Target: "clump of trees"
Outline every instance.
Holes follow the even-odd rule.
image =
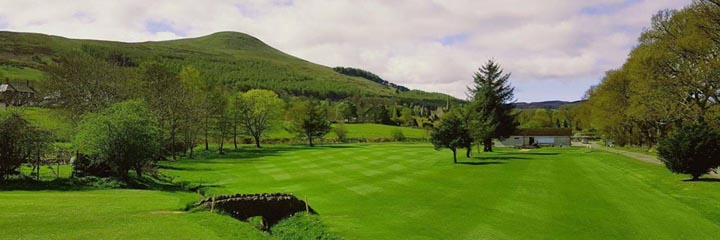
[[[314,139],[320,139],[331,131],[331,123],[327,117],[327,111],[325,107],[316,100],[309,101],[295,101],[287,113],[287,121],[286,130],[308,139],[309,145],[314,146]]]
[[[397,91],[402,92],[411,91],[406,87],[397,85],[388,81],[383,79],[377,75],[371,72],[364,70],[355,68],[345,67],[336,67],[332,69],[339,73],[350,76],[359,77],[381,84],[393,88]]]
[[[87,155],[90,162],[87,166],[93,166],[97,169],[109,170],[109,172],[90,172],[77,166],[75,170],[88,175],[102,175],[107,174],[127,180],[129,171],[134,170],[138,177],[142,177],[143,172],[152,168],[154,162],[159,159],[162,133],[157,121],[145,102],[134,100],[114,104],[96,114],[86,114],[80,124],[74,142],[79,151]]]
[[[51,143],[55,140],[52,133],[34,125],[21,116],[19,112],[11,110],[0,110],[0,181],[7,180],[10,176],[20,174],[19,169],[24,162],[33,165],[32,174],[39,178],[40,162],[40,158],[49,151]]]
[[[431,135],[431,142],[436,149],[446,148],[451,150],[453,154],[453,162],[457,164],[457,150],[464,148],[471,148],[474,140],[470,134],[466,120],[459,110],[453,110],[443,116],[438,127],[434,129]]]
[[[32,130],[28,122],[16,113],[12,113],[0,112],[0,141],[0,180],[5,180],[7,176],[18,173],[17,169],[20,167],[23,162],[29,158],[32,152],[33,143],[31,141]]]
[[[504,74],[502,68],[491,59],[475,73],[473,86],[468,88],[470,103],[465,106],[459,106],[452,109],[440,119],[439,125],[432,130],[431,141],[436,148],[447,148],[452,150],[454,162],[457,163],[456,151],[460,148],[467,148],[467,157],[470,157],[472,145],[476,141],[484,146],[484,152],[492,152],[493,139],[502,139],[510,136],[516,129],[518,125],[514,108],[514,88],[509,85],[510,74]]]

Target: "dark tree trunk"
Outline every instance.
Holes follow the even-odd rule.
[[[193,145],[195,144],[191,143],[189,147],[190,149],[190,151],[189,158],[192,159],[194,158],[194,147]]]
[[[457,164],[456,149],[452,148],[454,149],[451,149],[453,153],[453,158],[454,164]]]
[[[260,141],[260,137],[258,136],[256,136],[254,137],[256,145],[257,148],[261,148]]]
[[[484,152],[492,152],[492,139],[490,138],[484,140]]]
[[[209,150],[208,136],[209,126],[209,121],[208,117],[205,117],[205,126],[204,130],[205,150]]]
[[[469,158],[471,157],[472,147],[468,147],[466,153],[466,157]]]
[[[223,155],[224,153],[223,149],[224,145],[224,138],[221,134],[220,144],[219,145],[218,151],[220,155]]]
[[[314,146],[313,142],[313,138],[311,137],[309,137],[309,144],[312,148]]]
[[[233,137],[234,149],[237,150],[238,150],[237,139],[237,126],[234,126],[233,129]]]
[[[173,130],[171,132],[171,152],[173,161],[176,161],[176,132],[177,131]]]
[[[697,174],[693,174],[692,177],[692,181],[697,181],[699,180],[701,175]]]

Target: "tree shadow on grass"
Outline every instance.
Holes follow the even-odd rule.
[[[507,155],[522,155],[539,156],[553,156],[558,155],[561,153],[549,152],[513,152],[511,153],[507,153]]]
[[[286,146],[280,146],[278,147],[274,146],[258,148],[254,147],[243,147],[236,150],[231,148],[225,148],[224,154],[219,154],[217,149],[205,150],[199,150],[195,152],[195,159],[182,158],[183,161],[225,159],[233,159],[237,160],[250,159],[271,156],[279,156],[287,152],[303,151],[308,150],[337,149],[352,149],[357,148],[357,146],[337,145],[320,145],[312,147],[304,145],[290,145]]]
[[[716,178],[702,178],[695,180],[691,179],[681,180],[684,182],[720,182],[720,179]]]
[[[181,167],[168,165],[169,163],[158,164],[157,168],[161,170],[166,170],[185,171],[212,171],[216,169],[206,168],[199,168],[185,167]]]
[[[459,162],[456,164],[465,165],[479,166],[486,165],[504,164],[505,164],[504,162],[492,161],[487,161],[485,162]]]
[[[477,156],[475,157],[471,157],[471,159],[478,160],[527,160],[531,158],[512,156]]]

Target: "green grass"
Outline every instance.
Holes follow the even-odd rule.
[[[72,135],[72,125],[64,113],[59,110],[36,107],[13,107],[8,109],[16,109],[20,114],[22,116],[34,126],[52,132],[56,138],[57,138],[61,141],[69,142]],[[0,111],[4,111],[1,108]]]
[[[392,143],[339,145],[312,148],[300,146],[267,146],[262,149],[247,148],[221,156],[201,151],[198,158],[162,163],[161,172],[178,180],[206,186],[207,194],[276,192],[290,192],[309,202],[332,234],[352,239],[716,239],[720,231],[720,181],[684,182],[687,176],[672,175],[661,166],[638,161],[616,154],[579,148],[547,148],[525,152],[512,149],[499,149],[494,153],[484,153],[470,159],[460,158],[465,164],[452,164],[449,150],[434,151],[429,144]],[[183,208],[184,204],[197,198],[193,193],[123,190],[66,192],[50,191],[20,191],[0,192],[0,226],[4,226],[0,239],[33,238],[95,239],[100,238],[170,239],[267,238],[249,224],[236,221],[228,217],[205,212],[166,214]]]
[[[12,80],[29,80],[33,81],[45,79],[44,73],[38,70],[32,68],[24,67],[18,67],[6,65],[0,65],[0,79],[2,82],[6,78]]]
[[[504,149],[464,161],[472,163],[452,165],[449,151],[433,151],[428,144],[375,144],[321,147],[313,149],[302,147],[273,147],[261,150],[247,150],[217,158],[186,160],[169,164],[176,169],[164,171],[181,179],[211,186],[209,193],[291,192],[308,200],[333,230],[350,239],[512,239],[677,239],[682,238],[711,239],[720,234],[720,208],[717,203],[720,198],[720,184],[713,182],[683,182],[684,177],[669,174],[663,167],[644,163],[606,152],[588,152],[581,148],[545,149],[528,152]]]
[[[345,128],[347,129],[347,138],[392,138],[392,131],[398,129],[402,131],[406,138],[428,138],[428,134],[426,130],[423,129],[376,124],[362,123],[364,124],[345,124]],[[269,132],[267,137],[272,138],[292,138],[297,136],[282,129],[277,128],[270,132]],[[324,138],[337,138],[337,136],[333,130]]]
[[[96,191],[71,191],[67,192],[51,191],[13,191],[0,193],[0,210],[3,214],[0,223],[3,229],[0,233],[0,239],[244,239],[263,238],[265,234],[255,230],[249,225],[224,216],[207,212],[193,213],[177,212],[184,208],[186,202],[197,199],[196,195],[188,193],[133,190],[98,190]]]

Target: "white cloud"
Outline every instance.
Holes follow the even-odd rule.
[[[311,61],[330,66],[353,66],[370,70],[393,82],[425,90],[444,92],[464,98],[465,85],[471,84],[473,71],[490,58],[498,60],[506,70],[513,73],[513,84],[523,91],[517,93],[520,100],[564,99],[569,100],[581,97],[585,87],[598,81],[606,70],[620,66],[642,29],[648,25],[651,15],[661,9],[682,7],[692,0],[548,0],[544,1],[524,0],[400,0],[396,1],[304,0],[197,1],[181,0],[147,1],[143,0],[111,1],[80,0],[76,1],[5,0],[0,3],[0,28],[15,31],[39,32],[76,38],[87,38],[126,41],[148,41],[200,36],[219,31],[238,31],[248,33],[286,52]],[[572,86],[564,91],[537,89],[543,82],[556,86]],[[442,38],[455,40],[443,45]],[[160,24],[148,27],[148,21]]]

